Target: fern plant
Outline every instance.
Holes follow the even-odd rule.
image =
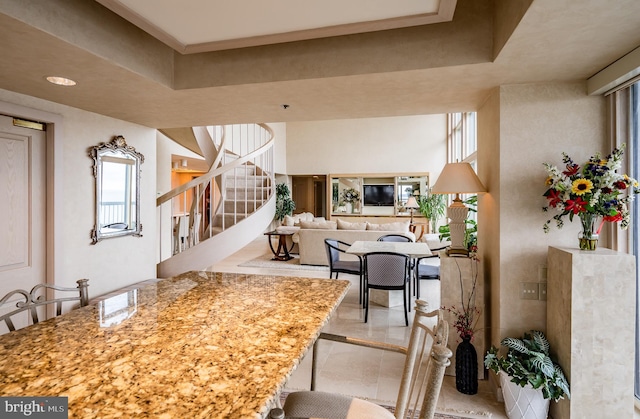
[[[506,356],[498,357],[498,348],[492,346],[486,355],[484,362],[486,367],[497,373],[501,370],[511,377],[511,381],[523,387],[529,383],[534,389],[541,389],[544,398],[556,401],[565,397],[570,398],[569,385],[560,366],[551,359],[549,355],[550,345],[543,333],[539,331],[534,330],[524,334],[524,339],[506,338],[501,341],[501,345],[508,349]]]

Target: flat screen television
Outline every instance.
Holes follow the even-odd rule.
[[[377,206],[394,206],[395,202],[394,189],[394,185],[363,185],[363,193],[364,205]]]

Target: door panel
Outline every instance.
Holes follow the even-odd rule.
[[[29,138],[0,131],[0,196],[4,198],[0,200],[0,229],[3,233],[3,238],[0,242],[0,271],[13,270],[27,267],[29,263],[29,241],[30,233],[28,211],[24,211],[30,207],[29,186]]]
[[[45,132],[13,126],[13,118],[0,115],[0,298],[13,289],[22,288],[28,291],[37,283],[46,283],[46,155]],[[0,307],[0,313],[8,311],[8,307]]]

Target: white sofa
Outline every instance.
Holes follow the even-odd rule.
[[[350,223],[339,220],[337,221],[328,221],[323,223],[319,222],[316,223],[300,222],[300,229],[297,234],[297,240],[300,258],[300,264],[328,266],[328,262],[326,253],[324,240],[328,238],[342,241],[350,244],[359,240],[365,240],[374,241],[383,235],[390,234],[401,234],[415,240],[415,235],[409,231],[409,221],[378,224],[372,223]],[[343,259],[347,260],[352,259],[357,260],[357,256],[347,255],[343,255]]]

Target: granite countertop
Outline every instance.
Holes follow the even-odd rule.
[[[70,418],[106,417],[201,418],[263,418],[274,405],[277,396],[346,293],[350,281],[223,273],[189,272],[170,279],[149,282],[48,321],[0,336],[0,396],[68,396]]]

